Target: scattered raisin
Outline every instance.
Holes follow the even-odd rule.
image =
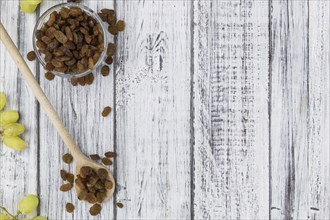
[[[123,208],[125,206],[121,203],[118,203],[116,204],[118,208]]]
[[[36,55],[34,51],[30,51],[27,55],[27,59],[30,61],[32,61],[36,59]]]
[[[71,183],[67,183],[62,185],[61,184],[60,191],[65,192],[66,192],[72,189],[73,185]]]
[[[101,69],[101,75],[104,76],[108,76],[110,72],[110,68],[107,66],[103,66]]]
[[[68,213],[72,213],[74,211],[75,207],[72,203],[67,203],[66,206],[66,210]]]
[[[113,158],[117,156],[117,153],[115,152],[106,152],[105,155],[107,158]]]
[[[68,153],[67,153],[63,155],[62,158],[63,162],[64,162],[68,164],[72,163],[73,159],[72,155]]]
[[[62,169],[60,172],[60,177],[61,175],[62,180],[66,180],[67,171],[66,173],[66,171]]]
[[[102,112],[102,115],[103,117],[107,117],[110,113],[112,109],[110,108],[112,107],[107,106],[107,108],[106,106]]]
[[[119,32],[124,31],[125,27],[125,22],[123,20],[119,20],[116,25],[117,29]]]
[[[112,35],[117,35],[118,33],[118,31],[117,26],[110,26],[109,25],[108,30]]]
[[[48,71],[48,72],[45,73],[45,78],[50,81],[54,79],[55,77],[55,75]]]
[[[89,156],[91,157],[90,158],[95,161],[99,160],[102,158],[97,154],[93,154]]]
[[[73,86],[77,86],[78,84],[78,78],[73,78],[71,79],[71,83]]]
[[[102,163],[105,165],[112,165],[112,162],[109,158],[105,157],[103,158],[102,159]]]
[[[94,80],[94,76],[93,73],[91,73],[86,76],[85,77],[86,84],[91,85],[92,84]]]
[[[67,173],[66,175],[66,179],[69,183],[73,184],[74,182],[74,175],[70,173]]]
[[[90,209],[89,211],[92,216],[94,216],[98,215],[101,211],[102,208],[100,204],[94,204]]]
[[[111,43],[109,43],[108,46],[107,50],[107,54],[108,56],[112,56],[115,55],[116,49],[116,48],[115,44]]]
[[[101,13],[106,14],[104,15],[109,15],[115,12],[113,11],[115,10],[105,8],[103,9],[101,9]]]
[[[113,63],[113,58],[110,56],[108,56],[105,61],[105,64],[106,62],[109,66],[110,65]]]
[[[85,77],[82,77],[78,79],[78,83],[82,86],[85,86],[86,84],[86,82]]]

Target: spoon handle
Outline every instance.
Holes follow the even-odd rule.
[[[0,20],[0,40],[1,40],[18,67],[29,87],[30,87],[41,106],[44,110],[52,123],[67,146],[70,150],[71,153],[74,157],[82,154],[80,150],[75,143],[62,122],[59,117],[52,105],[47,98],[25,61],[17,48],[4,27]]]

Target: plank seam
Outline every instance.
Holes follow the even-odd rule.
[[[194,61],[194,39],[195,35],[194,30],[194,1],[190,1],[191,7],[191,12],[190,10],[191,22],[190,28],[191,34],[191,48],[190,53],[191,57],[190,70],[191,68],[190,91],[190,152],[190,173],[191,177],[190,184],[190,194],[191,192],[190,198],[191,196],[190,211],[191,219],[194,220],[195,218],[194,202],[195,198],[194,189],[195,191],[195,180],[194,182],[195,172],[194,154],[195,140],[195,135],[194,124],[195,120],[194,95],[194,77],[195,73],[194,72],[195,68]]]
[[[272,160],[271,162],[272,157],[271,150],[272,150],[271,145],[271,135],[272,119],[271,115],[272,109],[272,58],[273,60],[272,51],[273,47],[272,46],[272,0],[269,1],[268,10],[268,20],[269,18],[268,25],[268,32],[269,36],[268,37],[269,43],[268,60],[269,58],[268,77],[268,117],[269,121],[268,126],[269,131],[268,132],[269,138],[268,136],[269,142],[268,148],[269,152],[268,154],[269,156],[269,191],[268,189],[269,197],[269,219],[272,219],[271,215],[272,199]]]
[[[114,73],[113,80],[113,92],[114,96],[113,105],[113,117],[114,121],[113,126],[113,138],[114,136],[113,144],[114,144],[113,148],[114,152],[117,152],[117,126],[117,122],[116,99],[117,96],[116,91],[116,77],[117,67],[116,63],[118,55],[118,49],[116,49],[116,53],[114,59],[115,57],[113,64],[113,75]],[[116,220],[117,218],[117,205],[116,207],[117,196],[118,191],[117,184],[118,186],[117,178],[118,180],[117,171],[117,158],[115,157],[113,162],[113,176],[115,180],[115,187],[116,185],[115,191],[113,195],[113,219]],[[117,0],[114,0],[114,10],[117,11]],[[117,45],[118,40],[116,34],[114,37],[114,44]]]
[[[37,191],[37,195],[40,195],[41,192],[40,187],[40,181],[41,183],[40,174],[40,159],[39,161],[40,155],[40,107],[39,102],[36,102],[36,114],[37,120],[36,124],[37,128],[36,127],[37,135],[37,156],[38,160],[37,167],[37,187],[36,185]],[[40,65],[39,61],[37,61],[36,70],[36,78],[39,85],[40,83]],[[40,7],[38,7],[36,13],[36,18],[39,18],[40,16]],[[40,204],[37,209],[37,213],[40,214]]]

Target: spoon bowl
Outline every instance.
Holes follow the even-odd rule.
[[[77,155],[73,155],[75,163],[75,169],[74,173],[75,179],[79,173],[81,168],[85,166],[87,166],[91,168],[95,171],[96,171],[102,168],[107,170],[108,172],[108,176],[107,180],[111,181],[113,184],[113,186],[111,190],[107,189],[106,193],[106,197],[105,197],[103,202],[105,202],[111,198],[114,192],[115,188],[115,182],[113,176],[107,167],[101,164],[94,161],[82,154],[79,154],[79,156]],[[74,187],[77,194],[78,195],[80,194],[82,190],[78,187],[77,188],[77,184],[74,184]]]

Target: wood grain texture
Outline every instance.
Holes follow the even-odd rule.
[[[308,171],[301,173],[308,179],[307,184],[308,202],[306,208],[310,210],[308,216],[312,219],[330,219],[330,140],[329,136],[330,132],[330,70],[330,1],[325,1],[319,2],[311,1],[309,3],[309,91],[309,110],[308,143],[309,147],[308,152]]]
[[[38,160],[38,123],[29,123],[32,122],[37,122],[38,107],[33,95],[24,82],[15,64],[6,50],[4,46],[0,42],[0,90],[6,93],[8,101],[7,110],[11,109],[20,111],[20,122],[26,126],[26,130],[22,137],[27,142],[27,149],[22,152],[16,152],[6,147],[0,142],[0,205],[5,206],[11,212],[17,212],[17,202],[25,195],[30,193],[37,194],[38,178],[37,162]],[[26,40],[25,36],[32,36],[32,30],[30,27],[34,25],[36,19],[36,15],[27,16],[19,11],[19,1],[0,1],[0,19],[24,57],[32,49],[32,40]],[[34,73],[37,66],[32,62],[27,62]]]
[[[109,106],[113,107],[114,94],[113,79],[113,74],[107,77],[102,77],[98,69],[95,73],[95,82],[90,86],[80,87],[82,86],[73,87],[67,79],[63,79],[56,77],[54,81],[47,81],[43,75],[44,73],[43,67],[40,67],[40,83],[51,102],[58,111],[64,123],[78,145],[86,155],[97,153],[102,156],[105,152],[113,150],[113,135],[114,115],[112,114],[105,118],[100,115],[104,107]],[[67,193],[60,193],[59,188],[63,182],[59,177],[59,172],[61,168],[73,172],[74,165],[67,165],[62,162],[61,157],[67,150],[50,122],[41,110],[40,115],[40,154],[45,156],[40,156],[40,179],[40,183],[41,209],[41,214],[49,216],[49,219],[86,219],[90,218],[89,209],[91,205],[78,200],[74,190]],[[113,207],[113,201],[109,201],[103,205],[102,214],[92,219],[112,219],[114,214]],[[113,2],[109,1],[100,3],[97,1],[84,1],[83,3],[96,11],[104,7],[113,8]],[[76,206],[76,210],[74,214],[69,214],[65,212],[65,202],[71,202]],[[58,1],[42,1],[41,14],[50,7],[60,2]]]
[[[329,21],[329,5],[323,1],[318,2],[310,1],[272,1],[271,40],[272,44],[271,51],[272,87],[271,108],[271,184],[272,188],[271,215],[272,219],[328,219],[330,194],[329,189],[329,140],[328,136],[329,132],[329,67],[327,49],[329,45],[329,30],[326,25]],[[311,10],[311,3],[317,11]],[[321,11],[319,4],[325,4]],[[322,114],[322,119],[320,122],[320,114]]]
[[[103,205],[102,214],[92,219],[319,219],[330,219],[330,50],[330,2],[326,0],[314,1],[258,0],[208,1],[203,0],[107,1],[83,0],[82,3],[97,11],[103,8],[116,8],[118,18],[126,21],[126,30],[115,38],[108,37],[118,45],[116,57],[109,77],[103,77],[96,70],[94,85],[84,87],[73,87],[66,79],[56,78],[51,83],[45,79],[43,67],[33,62],[28,63],[40,81],[42,87],[77,143],[86,155],[116,150],[119,155],[111,168],[117,181],[117,191],[112,200]],[[19,110],[27,131],[23,136],[28,144],[28,149],[20,153],[14,152],[0,144],[0,203],[14,212],[18,199],[29,193],[38,193],[41,204],[37,212],[52,219],[91,219],[88,213],[90,205],[77,200],[74,191],[67,193],[58,192],[63,181],[58,177],[60,169],[73,170],[74,166],[62,163],[61,156],[68,151],[62,141],[26,86],[4,47],[0,43],[0,90],[7,92],[10,108]],[[0,1],[0,18],[24,56],[32,47],[31,37],[36,18],[50,7],[66,0],[44,0],[36,14],[24,14],[19,11],[19,0],[11,1]],[[65,213],[65,202],[73,202],[77,208],[74,214]],[[113,111],[107,119],[100,116],[104,106],[113,106]],[[118,202],[125,204],[122,210],[114,205]]]
[[[118,190],[117,201],[123,201],[125,208],[117,210],[117,219],[190,219],[190,168],[190,66],[191,58],[190,41],[191,3],[187,1],[174,1],[117,1],[116,8],[119,18],[123,18],[127,24],[125,32],[118,36],[118,46],[116,64],[116,147],[120,156],[117,163],[117,183],[122,186]]]
[[[302,192],[306,192],[305,175],[297,175],[303,172],[308,168],[307,159],[307,155],[308,143],[307,139],[308,115],[308,43],[307,39],[308,33],[308,5],[306,1],[273,1],[272,5],[273,9],[272,14],[272,46],[271,50],[272,60],[272,95],[271,100],[272,104],[271,115],[271,162],[272,208],[271,217],[275,219],[307,218],[306,210],[308,211],[304,205],[307,200],[307,194]]]
[[[268,153],[268,49],[268,3],[264,1],[201,1],[194,1],[194,65],[194,115],[195,142],[194,151],[194,211],[195,219],[264,219],[268,217],[269,194],[268,178],[269,174]]]

